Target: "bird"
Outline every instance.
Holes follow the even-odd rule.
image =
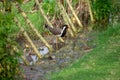
[[[53,28],[49,26],[46,24],[45,23],[45,28],[47,28],[52,34],[56,36],[56,43],[55,41],[56,45],[56,48],[58,48],[57,41],[57,37],[64,37],[66,35],[67,31],[68,27],[69,28],[67,24],[66,26],[66,24],[62,26],[64,28],[60,29],[62,28]]]
[[[68,25],[63,25],[62,27],[64,28],[60,29],[62,28],[53,28],[49,26],[46,24],[45,23],[45,28],[46,28],[53,34],[60,37],[64,37],[66,34],[68,27]]]

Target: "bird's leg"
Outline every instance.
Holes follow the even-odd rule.
[[[56,51],[58,48],[58,37],[56,35]]]

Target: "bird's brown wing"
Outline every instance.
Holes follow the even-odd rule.
[[[61,30],[63,29],[57,28],[48,27],[49,31],[55,35],[57,35],[61,34]]]

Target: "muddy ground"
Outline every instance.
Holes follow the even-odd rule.
[[[75,38],[71,38],[67,37],[66,36],[65,43],[59,43],[59,50],[56,50],[55,47],[54,48],[54,50],[52,54],[49,54],[38,61],[37,62],[35,65],[25,66],[27,65],[20,65],[23,70],[24,76],[25,74],[24,79],[27,80],[47,80],[46,76],[44,75],[48,74],[58,71],[64,68],[65,67],[69,66],[74,62],[76,61],[84,55],[90,51],[97,46],[96,45],[94,42],[94,38],[96,38],[92,35],[89,34],[92,32],[87,32],[85,33],[79,33]],[[48,42],[52,44],[53,38],[51,40],[48,36],[45,38],[49,38],[49,39],[46,39],[51,41]],[[39,42],[37,41],[33,41],[36,42],[37,47],[38,46],[39,46],[44,44],[39,44]],[[54,44],[52,45],[54,46]]]

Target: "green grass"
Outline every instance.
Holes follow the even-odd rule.
[[[71,65],[71,66],[66,68],[59,72],[54,73],[47,76],[49,80],[120,80],[120,24],[109,28],[108,30],[101,32],[100,32],[95,36],[99,37],[96,39],[97,47],[98,48],[96,48],[89,53],[85,55],[76,62]]]

